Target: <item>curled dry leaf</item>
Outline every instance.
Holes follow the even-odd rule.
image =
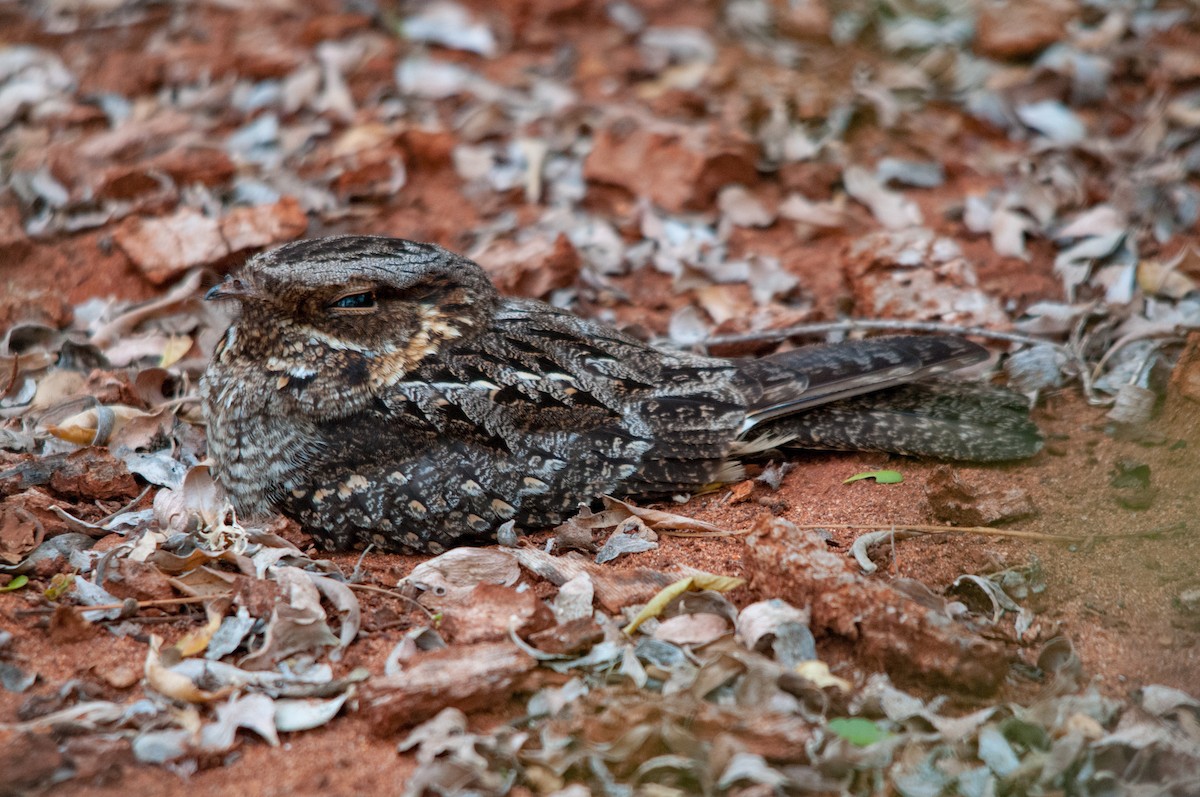
[[[807,627],[810,619],[810,613],[777,598],[755,602],[747,606],[739,613],[736,625],[737,635],[744,647],[762,652],[768,647],[772,638],[780,636],[784,628],[790,625],[799,625]]]
[[[43,525],[30,511],[18,506],[0,506],[0,563],[12,565],[17,564],[31,551],[35,550],[43,542],[45,531]]]
[[[878,221],[887,229],[902,229],[923,223],[923,216],[918,206],[904,195],[886,188],[878,179],[862,167],[850,166],[843,172],[843,180],[847,193],[856,200],[867,206]]]
[[[326,576],[308,573],[309,577],[322,595],[342,614],[338,648],[331,657],[336,661],[340,659],[341,652],[353,642],[357,635],[361,625],[361,609],[358,599],[345,583]]]
[[[262,646],[243,660],[240,665],[248,670],[264,669],[289,656],[319,648],[339,645],[340,641],[331,631],[326,621],[326,614],[320,603],[320,592],[309,574],[295,567],[276,567],[273,571],[274,579],[282,590],[272,611]]]
[[[506,549],[456,548],[420,564],[406,577],[398,582],[399,587],[410,585],[418,589],[432,592],[438,595],[446,595],[456,589],[470,589],[481,583],[486,583],[510,586],[520,578],[520,568],[516,557]]]
[[[232,550],[237,551],[244,550],[247,540],[247,532],[237,520],[231,503],[223,490],[212,478],[207,466],[196,466],[189,470],[178,490],[162,489],[155,495],[154,508],[160,527],[168,533],[194,533],[207,548],[214,551]]]
[[[653,638],[678,645],[705,645],[729,633],[731,629],[727,620],[723,616],[709,613],[697,613],[695,614],[680,614],[662,621],[658,624],[653,633]]]
[[[632,635],[645,621],[662,613],[670,603],[688,591],[713,590],[719,592],[728,592],[746,583],[742,578],[704,573],[697,573],[679,580],[664,588],[656,594],[623,630],[627,634]]]
[[[674,532],[683,532],[689,535],[697,534],[719,536],[727,536],[734,533],[726,529],[703,521],[681,515],[660,510],[646,508],[609,496],[603,496],[605,510],[592,516],[587,520],[595,527],[604,527],[616,525],[631,517],[639,519],[652,530],[672,536]]]
[[[222,626],[225,614],[231,603],[231,599],[225,598],[209,602],[205,607],[207,620],[203,626],[193,629],[183,636],[172,646],[181,658],[197,655],[205,651],[214,635]]]
[[[94,407],[71,416],[56,425],[47,426],[47,431],[57,437],[80,446],[95,445],[108,446],[113,449],[125,449],[132,450],[148,448],[154,439],[164,439],[174,423],[174,416],[167,410],[148,412],[124,405]]]
[[[208,691],[201,689],[189,678],[168,668],[162,660],[161,653],[163,640],[156,635],[151,635],[144,666],[144,673],[147,685],[155,691],[169,698],[187,703],[203,704],[220,700],[232,693],[232,687],[225,686],[215,691]]]
[[[251,693],[238,697],[234,697],[215,706],[216,718],[214,722],[205,724],[200,730],[198,752],[222,753],[234,748],[237,731],[243,729],[252,731],[273,747],[280,745],[275,725],[275,707],[273,698],[261,693]]]

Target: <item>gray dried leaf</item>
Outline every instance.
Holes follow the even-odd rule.
[[[269,668],[281,659],[302,652],[339,645],[340,641],[331,631],[326,621],[326,614],[320,603],[320,594],[310,574],[295,567],[276,567],[273,574],[282,591],[272,611],[261,647],[240,662],[242,667],[249,670]]]
[[[897,230],[923,224],[923,216],[918,206],[906,197],[885,187],[867,170],[858,166],[851,166],[846,168],[843,174],[843,185],[850,196],[870,209],[876,220],[889,229]]]
[[[75,575],[73,595],[85,606],[121,604],[121,600],[100,586],[86,579],[79,575]],[[86,610],[81,613],[85,619],[92,622],[99,620],[115,619],[121,615],[121,609],[92,610]]]
[[[321,594],[343,615],[338,647],[331,656],[331,660],[338,661],[341,657],[341,651],[348,647],[357,636],[361,622],[361,611],[359,601],[350,588],[344,583],[329,577],[311,573],[306,573]]]
[[[741,782],[746,781],[780,790],[789,780],[784,774],[768,765],[763,757],[757,754],[742,751],[735,754],[730,760],[721,774],[717,785],[719,789],[727,789]]]
[[[991,219],[990,232],[992,245],[996,252],[1002,256],[1029,259],[1025,244],[1025,237],[1034,227],[1033,221],[1024,215],[1006,207],[1002,207],[996,210]]]
[[[633,533],[622,533],[618,532],[611,535],[595,556],[594,561],[598,564],[603,564],[611,561],[622,555],[642,552],[657,549],[659,543]]]
[[[1137,698],[1143,708],[1155,716],[1165,716],[1182,708],[1188,709],[1194,712],[1200,712],[1200,700],[1180,689],[1156,684],[1152,684],[1141,688],[1137,693]]]
[[[135,452],[125,453],[122,458],[130,472],[141,476],[149,483],[173,489],[180,489],[187,472],[187,467],[168,452],[142,453]]]
[[[193,750],[194,733],[189,730],[172,728],[166,729],[144,731],[136,736],[131,742],[133,755],[140,763],[160,765],[183,757]]]
[[[1053,336],[1065,334],[1074,327],[1079,318],[1095,309],[1095,305],[1091,303],[1068,304],[1059,302],[1037,302],[1026,308],[1025,314],[1013,324],[1017,330],[1029,334]]]
[[[38,675],[36,671],[26,672],[12,662],[0,661],[0,687],[11,693],[23,693],[36,682]]]
[[[776,463],[773,461],[767,464],[754,480],[764,483],[773,491],[779,491],[783,477],[794,467],[794,463],[790,462],[786,462]]]
[[[705,645],[729,633],[731,629],[726,618],[720,615],[708,613],[698,613],[694,614],[681,614],[661,621],[652,635],[656,639],[678,645]]]
[[[730,185],[720,191],[717,198],[717,205],[725,221],[735,226],[764,228],[772,225],[777,216],[744,187],[739,185]]]
[[[668,335],[674,345],[683,348],[689,348],[705,340],[710,335],[710,327],[703,317],[701,310],[694,305],[685,305],[672,314],[668,327]]]
[[[448,98],[461,94],[473,94],[484,100],[499,99],[500,91],[483,77],[460,65],[436,60],[424,55],[415,55],[401,61],[396,68],[396,81],[401,92],[406,95],[435,100]]]
[[[885,185],[893,182],[910,187],[931,188],[942,185],[945,180],[944,166],[938,161],[915,161],[888,157],[882,159],[876,164],[875,177],[880,184]]]
[[[773,650],[778,661],[785,667],[791,667],[800,661],[816,659],[815,643],[808,627],[810,616],[808,611],[795,607],[780,599],[770,599],[750,604],[738,614],[736,626],[738,640],[748,649],[763,653]]]
[[[1003,778],[1011,774],[1020,767],[1021,762],[1013,748],[999,728],[994,724],[988,724],[980,730],[978,738],[978,756],[988,767],[996,775]]]
[[[1036,345],[1014,353],[1003,363],[1010,387],[1022,393],[1030,393],[1047,388],[1060,387],[1064,381],[1063,367],[1067,360],[1056,347],[1048,345]]]
[[[218,630],[214,632],[204,653],[206,659],[215,661],[236,650],[254,625],[256,621],[249,613],[245,606],[239,606],[236,615],[228,615],[223,618]]]
[[[470,589],[480,583],[487,583],[511,586],[520,578],[520,567],[514,555],[505,549],[456,548],[420,564],[405,578],[400,580],[398,586],[412,585],[418,589],[431,591],[440,596],[446,594],[453,589]]]
[[[1054,270],[1061,278],[1069,300],[1073,300],[1077,288],[1088,279],[1094,266],[1105,261],[1125,262],[1129,266],[1136,266],[1136,259],[1126,244],[1127,238],[1124,229],[1086,238],[1058,254],[1055,259]]]
[[[845,209],[842,203],[834,200],[821,202],[814,202],[798,193],[792,193],[785,198],[779,209],[779,215],[784,218],[814,227],[833,229],[844,227],[847,221]]]
[[[411,40],[440,45],[447,48],[471,52],[490,58],[496,55],[497,43],[494,34],[484,23],[473,20],[469,12],[459,4],[445,0],[438,1],[423,5],[417,13],[404,19],[400,29],[404,37]]]
[[[644,688],[649,679],[647,672],[639,659],[633,647],[625,647],[623,652],[621,665],[617,672],[621,675],[628,677],[639,689]]]
[[[714,63],[716,56],[716,48],[709,34],[702,29],[693,27],[647,27],[639,36],[639,46],[648,68],[654,71],[660,71],[671,65],[698,62],[705,64]]]
[[[1087,137],[1087,129],[1079,117],[1062,103],[1055,100],[1046,100],[1017,106],[1015,112],[1022,123],[1048,138],[1054,143],[1060,145],[1070,145],[1082,142]]]
[[[197,746],[198,750],[211,753],[223,753],[233,748],[239,728],[253,731],[273,747],[280,745],[275,725],[275,713],[274,700],[263,693],[250,693],[215,705],[216,721],[204,725],[200,730]]]
[[[594,588],[590,575],[586,573],[580,573],[560,586],[557,594],[550,604],[557,620],[561,624],[574,620],[592,616],[593,612]]]
[[[334,718],[353,692],[349,690],[340,695],[329,699],[277,699],[274,703],[274,725],[278,732],[290,732],[306,730],[322,726]]]
[[[1021,608],[1003,589],[1000,585],[991,579],[971,574],[966,574],[957,578],[952,584],[948,592],[961,596],[965,603],[977,611],[983,611],[985,606],[991,606],[991,623],[996,624],[1004,612],[1020,612]],[[982,597],[983,601],[978,600]]]

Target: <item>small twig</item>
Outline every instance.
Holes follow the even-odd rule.
[[[1102,540],[1131,539],[1145,539],[1186,530],[1186,524],[1181,522],[1140,532],[1127,533],[1123,532],[1084,534],[1050,534],[1022,530],[972,526],[968,527],[928,525],[848,524],[826,523],[796,525],[800,529],[885,530],[895,532],[911,532],[915,534],[978,534],[986,536],[1014,538],[1038,541],[1074,543]]]
[[[1175,330],[1154,330],[1154,331],[1131,334],[1126,335],[1113,342],[1094,367],[1091,374],[1093,379],[1098,379],[1113,356],[1119,351],[1132,343],[1144,340],[1163,339],[1147,353],[1143,362],[1139,368],[1135,378],[1139,377],[1146,364],[1154,355],[1161,346],[1166,344],[1182,342]]]
[[[138,504],[154,487],[154,485],[147,485],[136,497],[123,506],[96,522],[96,526],[101,527],[119,515],[128,511],[134,506]]]
[[[885,524],[812,523],[808,524],[794,524],[796,528],[803,530],[830,529],[899,532],[909,532],[915,534],[978,534],[986,536],[1066,543],[1077,543],[1097,540],[1150,538],[1184,530],[1185,524],[1179,523],[1142,532],[1127,533],[1069,534],[1058,535],[1023,530],[973,526],[909,525]],[[675,537],[743,536],[750,533],[750,529],[730,530],[726,533],[663,531],[657,533]]]
[[[739,530],[699,531],[685,531],[669,529],[653,528],[652,530],[657,534],[670,537],[691,538],[714,538],[738,536],[742,536],[749,533],[749,529]]]
[[[186,596],[173,598],[136,601],[136,605],[138,609],[169,605],[196,603],[233,596],[232,592],[201,596]],[[128,602],[114,604],[82,605],[74,607],[82,611],[100,611],[125,609]],[[18,610],[17,614],[29,615],[34,614],[47,614],[55,612],[58,607],[43,607],[31,609]]]
[[[350,589],[380,594],[401,600],[414,606],[426,615],[427,619],[432,623],[436,622],[434,615],[425,607],[416,600],[395,591],[364,584],[345,583]]]
[[[978,534],[988,536],[1059,542],[1080,542],[1094,538],[1098,535],[1054,535],[1029,531],[972,526],[947,526],[920,524],[909,525],[887,524],[855,524],[819,523],[797,525],[797,528],[806,530],[823,529],[865,530],[896,532],[910,532],[916,534]]]
[[[361,581],[363,573],[362,566],[365,559],[369,552],[373,550],[375,546],[372,542],[366,546],[360,555],[349,578],[346,583],[355,584]]]

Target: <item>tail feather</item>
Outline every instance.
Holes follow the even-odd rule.
[[[783,443],[784,447],[847,450],[875,450],[952,460],[986,462],[1029,457],[1042,448],[1040,431],[1029,419],[1025,399],[1012,392],[977,383],[930,380],[934,376],[981,361],[987,357],[986,349],[956,337],[891,337],[794,350],[758,360],[738,362],[743,377],[751,381],[748,416],[742,428],[743,445],[752,447],[763,438]]]
[[[965,339],[946,336],[898,336],[843,342],[831,345],[806,347],[754,360],[739,361],[739,370],[758,387],[751,393],[747,416],[742,429],[743,435],[764,422],[834,401],[877,391],[955,370],[985,360],[988,355],[986,349]]]

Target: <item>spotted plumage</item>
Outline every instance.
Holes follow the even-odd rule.
[[[870,449],[979,462],[1018,458],[1037,452],[1042,442],[1020,398],[991,388],[928,379],[984,358],[982,348],[952,336],[884,338],[805,348],[754,360],[726,360],[651,346],[605,326],[535,301],[500,297],[479,265],[436,246],[380,237],[344,236],[293,243],[258,256],[208,294],[241,305],[200,385],[215,473],[243,514],[281,512],[295,519],[324,547],[337,550],[372,544],[385,551],[426,552],[490,541],[508,519],[525,528],[552,525],[601,494],[665,496],[739,478],[742,459],[778,447]]]

